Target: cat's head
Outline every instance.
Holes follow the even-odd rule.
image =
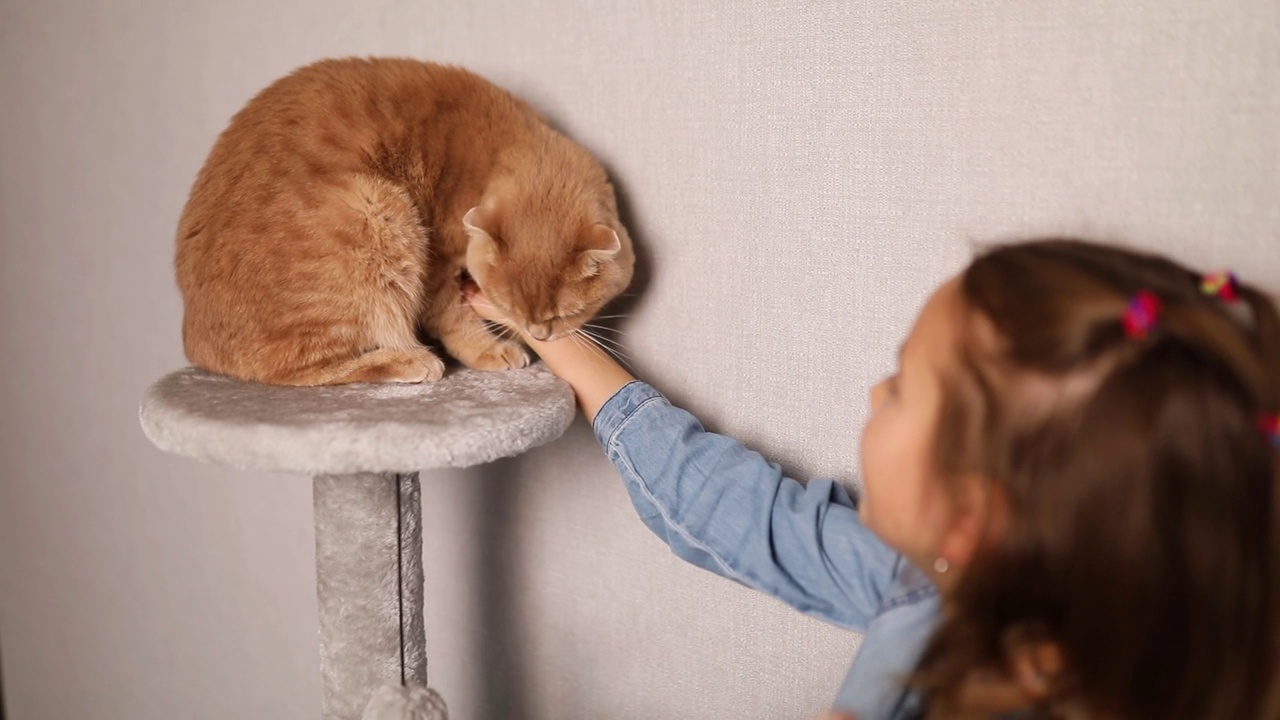
[[[634,256],[628,235],[612,209],[612,190],[605,203],[577,197],[555,197],[554,193],[543,192],[523,197],[513,189],[491,190],[478,205],[467,212],[462,220],[469,237],[466,259],[467,272],[494,305],[536,339],[549,339],[567,336],[593,318],[601,308],[626,288],[633,274]]]

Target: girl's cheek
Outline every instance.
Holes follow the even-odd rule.
[[[879,416],[874,407],[870,416],[863,427],[860,439],[860,447],[864,456],[870,447],[877,432],[877,428],[879,424]]]
[[[877,413],[884,403],[887,393],[886,381],[881,381],[872,387],[870,394],[870,407],[873,414]]]

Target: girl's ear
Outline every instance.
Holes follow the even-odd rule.
[[[948,525],[941,536],[937,551],[940,559],[945,560],[948,566],[962,568],[970,564],[984,543],[991,538],[1002,536],[1007,526],[1009,509],[1007,499],[994,483],[978,474],[968,474],[958,479],[959,490],[956,494],[956,503]]]

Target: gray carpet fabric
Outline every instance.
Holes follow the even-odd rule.
[[[369,472],[409,472],[438,467],[466,467],[513,455],[555,439],[568,427],[575,413],[572,391],[540,363],[524,369],[492,373],[457,368],[439,382],[417,385],[354,385],[312,388],[281,387],[243,382],[190,368],[163,377],[148,390],[140,407],[140,420],[146,436],[162,450],[238,468],[297,472],[312,475]]]
[[[447,716],[442,698],[428,687],[423,615],[423,581],[420,488],[416,470],[443,467],[465,467],[516,454],[559,437],[576,413],[571,389],[541,365],[505,372],[454,371],[438,382],[419,385],[355,385],[300,389],[247,383],[189,368],[165,376],[148,390],[139,409],[145,435],[162,450],[238,468],[296,472],[313,476],[324,720],[441,720]]]
[[[396,686],[388,685],[380,689],[373,697],[360,720],[447,720],[447,708],[442,698],[433,690],[429,688]]]
[[[427,684],[427,662],[422,614],[423,591],[419,480],[416,475],[363,474],[314,478],[316,533],[317,591],[320,631],[320,662],[323,681],[322,720],[358,720],[378,687],[404,682],[419,687]]]

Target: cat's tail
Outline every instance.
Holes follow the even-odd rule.
[[[306,386],[360,383],[413,383],[432,382],[441,378],[445,369],[445,363],[427,347],[407,350],[380,348],[352,358],[341,358],[302,368],[283,369],[269,378],[261,380],[272,384]]]

